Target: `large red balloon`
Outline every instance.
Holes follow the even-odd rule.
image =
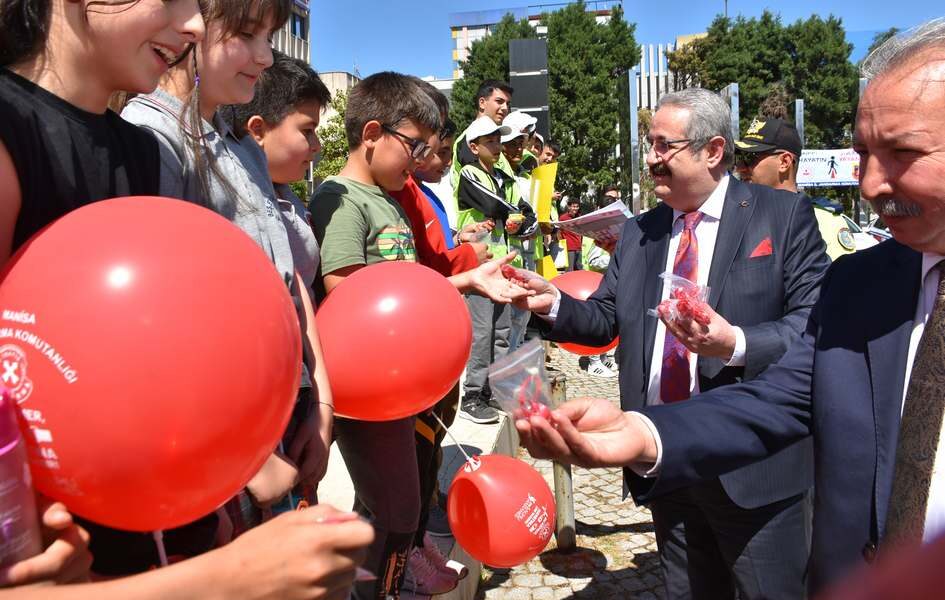
[[[473,557],[483,563],[494,567],[509,568],[525,563],[540,553],[546,546],[555,528],[555,502],[553,494],[540,473],[522,461],[507,456],[494,454],[473,458],[473,464],[468,463],[457,474],[450,487],[447,505],[447,513],[451,529],[458,543]]]
[[[552,282],[559,290],[579,300],[585,300],[597,290],[604,276],[597,272],[585,270],[578,270],[564,273],[554,278]],[[599,347],[593,347],[575,343],[556,342],[561,348],[574,354],[586,356],[602,354],[616,347],[619,342],[619,337],[615,337],[610,343]]]
[[[427,267],[406,261],[393,261],[373,265],[357,270],[332,291],[318,309],[316,320],[337,415],[367,421],[394,420],[423,412],[444,397],[459,379],[469,356],[472,337],[471,321],[463,298],[447,279]]]
[[[38,233],[10,260],[0,287],[0,380],[18,400],[36,488],[85,518],[116,528],[144,531],[176,527],[212,512],[245,484],[275,447],[287,423],[297,391],[301,357],[299,321],[286,287],[266,256],[245,233],[214,212],[176,199],[135,197],[97,202],[70,213]]]

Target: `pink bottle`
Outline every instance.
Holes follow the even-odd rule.
[[[17,422],[15,402],[10,398],[8,390],[3,389],[0,398],[0,567],[4,567],[39,554],[42,550],[41,534],[30,473],[28,467],[26,449]]]

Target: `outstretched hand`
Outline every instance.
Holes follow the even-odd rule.
[[[532,293],[504,277],[502,267],[507,265],[517,257],[516,252],[511,252],[505,256],[485,262],[475,269],[448,278],[459,291],[465,293],[470,292],[484,296],[497,303],[506,304],[516,301]]]
[[[637,417],[629,413],[625,413],[609,401],[601,399],[582,398],[567,402],[552,412],[550,421],[540,416],[517,414],[515,424],[522,442],[532,456],[585,467],[601,467],[626,466],[632,463],[653,463],[656,459],[656,444],[647,426]]]

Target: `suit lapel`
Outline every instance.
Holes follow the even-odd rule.
[[[894,241],[883,242],[898,246],[883,267],[869,277],[871,285],[864,289],[861,298],[878,298],[880,310],[872,312],[867,332],[867,359],[870,377],[877,446],[877,461],[874,493],[878,534],[882,536],[893,475],[905,380],[904,376],[920,286],[922,255]]]
[[[708,302],[712,309],[716,308],[736,254],[755,209],[755,203],[748,186],[730,177],[726,195],[709,273],[708,284],[710,291]]]
[[[658,276],[665,271],[667,256],[671,234],[673,210],[665,204],[661,204],[651,211],[651,219],[646,219],[644,224],[645,252],[644,310],[656,307],[660,300],[662,291],[662,279]],[[645,380],[649,380],[657,321],[657,318],[647,317],[644,320],[643,343],[643,353]]]

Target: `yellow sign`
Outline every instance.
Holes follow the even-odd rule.
[[[547,223],[551,222],[551,212],[552,198],[554,191],[558,164],[555,162],[538,167],[532,171],[530,198],[533,199],[538,222],[543,223]]]

